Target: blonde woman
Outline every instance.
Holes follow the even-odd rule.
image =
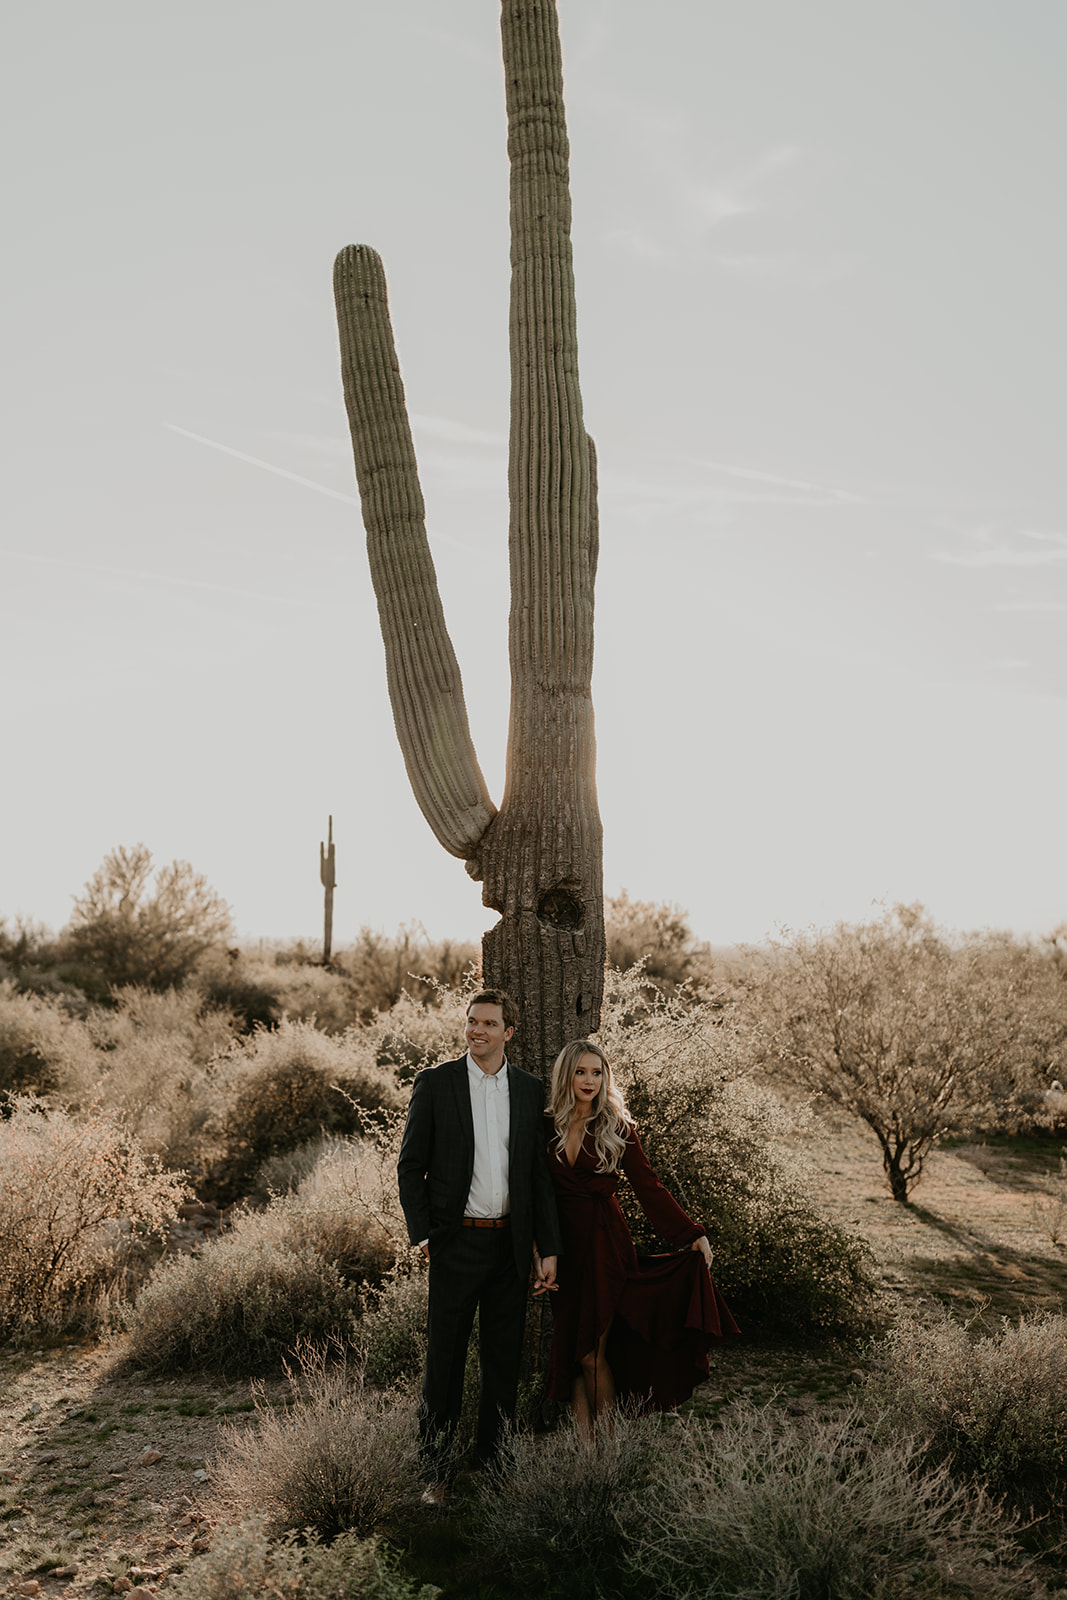
[[[618,1394],[663,1411],[679,1405],[707,1375],[709,1342],[740,1331],[709,1277],[712,1253],[704,1228],[690,1219],[659,1182],[647,1161],[604,1052],[594,1042],[579,1040],[566,1044],[554,1063],[546,1117],[549,1161],[556,1193],[562,1241],[554,1315],[549,1398],[570,1401],[579,1426],[589,1435],[597,1417],[612,1407]],[[669,1245],[690,1247],[689,1251],[639,1260],[615,1192],[624,1173],[651,1223]]]

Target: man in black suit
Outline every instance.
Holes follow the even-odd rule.
[[[420,1412],[426,1502],[439,1505],[447,1500],[451,1443],[460,1412],[467,1349],[476,1308],[478,1312],[481,1380],[475,1454],[481,1463],[493,1460],[505,1424],[514,1417],[530,1267],[535,1263],[535,1295],[555,1287],[558,1223],[546,1152],[541,1082],[507,1062],[503,1051],[517,1024],[516,1004],[502,990],[476,993],[467,1009],[467,1056],[422,1071],[415,1077],[398,1163],[400,1198],[412,1243],[421,1247],[430,1261],[428,1349]]]

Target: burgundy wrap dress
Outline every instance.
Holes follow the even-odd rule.
[[[664,1411],[681,1404],[708,1375],[709,1343],[740,1332],[712,1281],[702,1253],[691,1251],[639,1259],[616,1195],[620,1172],[598,1172],[593,1140],[587,1131],[573,1169],[557,1148],[555,1126],[548,1118],[549,1163],[555,1187],[562,1241],[558,1272],[558,1291],[553,1294],[553,1334],[549,1376],[549,1399],[569,1402],[583,1355],[595,1349],[602,1334],[610,1328],[605,1354],[620,1397]],[[630,1129],[621,1166],[652,1226],[666,1242],[676,1247],[690,1244],[706,1231],[687,1216],[654,1175],[634,1130]]]

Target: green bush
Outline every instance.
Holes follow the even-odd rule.
[[[397,1571],[395,1559],[376,1538],[363,1539],[344,1533],[327,1546],[314,1535],[286,1535],[274,1543],[270,1539],[264,1518],[256,1517],[236,1528],[216,1529],[210,1552],[192,1560],[181,1575],[170,1578],[169,1591],[178,1600],[417,1600],[425,1591]]]
[[[884,1347],[884,1365],[874,1378],[874,1389],[892,1422],[912,1427],[926,1439],[932,1456],[950,1461],[956,1471],[981,1475],[999,1492],[1047,1497],[1067,1481],[1067,1315],[1042,1312],[1011,1323],[1005,1320],[998,1332],[982,1334],[946,1316],[926,1325],[915,1318],[901,1319],[888,1334]]]
[[[779,1331],[792,1337],[852,1335],[870,1327],[876,1299],[866,1245],[821,1214],[813,1197],[813,1185],[785,1145],[795,1121],[778,1100],[748,1076],[756,1045],[742,1026],[707,1003],[666,998],[650,990],[640,973],[610,975],[602,1029],[597,1036],[618,1074],[646,1154],[662,1182],[695,1220],[703,1221],[715,1253],[714,1276],[743,1327]],[[663,1250],[625,1183],[618,1194],[640,1250]]]
[[[116,1288],[124,1277],[128,1232],[136,1225],[153,1230],[175,1211],[186,1190],[181,1175],[162,1173],[143,1153],[136,1138],[107,1114],[96,1112],[79,1119],[29,1096],[13,1101],[8,1118],[0,1122],[0,1330],[10,1332],[90,1326],[98,1319],[94,1302]]]
[[[302,1343],[298,1353],[300,1376],[290,1375],[292,1394],[288,1405],[277,1407],[260,1398],[254,1425],[220,1428],[221,1452],[211,1473],[227,1499],[241,1508],[265,1510],[274,1532],[308,1529],[327,1541],[348,1530],[362,1537],[373,1533],[420,1490],[415,1400],[383,1395],[365,1387],[361,1372],[348,1369],[341,1345]]]

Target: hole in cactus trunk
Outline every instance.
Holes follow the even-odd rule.
[[[563,931],[577,931],[581,929],[584,920],[583,907],[574,885],[556,884],[542,896],[537,909],[538,919],[544,926]]]

